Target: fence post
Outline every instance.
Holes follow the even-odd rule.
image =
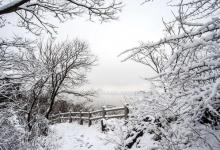
[[[92,116],[91,112],[89,112],[88,117],[88,126],[91,126],[92,125],[91,114]]]
[[[101,122],[101,129],[103,132],[106,131],[106,124],[104,123],[104,119],[102,119]]]
[[[83,125],[82,112],[81,110],[80,113],[80,120],[79,124],[82,125]]]
[[[61,112],[59,110],[59,120],[60,124],[62,121],[61,116]]]
[[[72,122],[71,111],[69,113],[69,123],[71,123]]]
[[[126,104],[124,105],[124,109],[125,119],[129,118],[128,117],[129,112],[128,105],[128,104]]]
[[[105,110],[105,106],[103,106],[102,109],[102,118],[105,119],[106,111]]]

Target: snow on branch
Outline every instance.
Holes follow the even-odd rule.
[[[55,26],[47,21],[48,19],[47,14],[53,15],[57,19],[61,22],[74,18],[75,16],[79,16],[84,14],[88,15],[90,20],[93,20],[93,17],[98,18],[101,22],[110,20],[117,19],[117,14],[121,11],[122,3],[114,0],[110,1],[96,0],[85,0],[81,1],[73,0],[59,0],[61,1],[53,0],[41,0],[37,1],[33,0],[15,0],[4,5],[0,6],[0,14],[1,18],[10,13],[16,13],[19,18],[18,26],[24,27],[33,33],[37,35],[41,34],[42,31],[45,31],[51,34],[55,32],[56,26]]]

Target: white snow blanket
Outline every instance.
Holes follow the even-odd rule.
[[[59,123],[61,124],[56,124],[51,126],[49,135],[46,139],[45,143],[46,147],[46,149],[61,150],[118,150],[119,146],[119,144],[124,143],[121,141],[122,133],[109,131],[105,133],[101,132],[101,129],[99,128],[99,124],[97,124],[93,126],[88,127],[87,123],[84,125],[80,125],[76,123]],[[132,147],[132,150],[148,150],[152,149],[153,146],[154,148],[154,143],[149,134],[145,134],[141,141],[140,142],[141,147],[137,148],[138,147]]]
[[[57,124],[50,127],[52,131],[49,136],[49,141],[51,141],[50,145],[52,145],[49,147],[55,150],[114,150],[115,145],[113,143],[107,142],[103,139],[106,135],[93,126],[89,127],[87,126],[89,125],[80,125],[76,123],[60,123],[62,124]]]

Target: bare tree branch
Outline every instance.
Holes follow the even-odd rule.
[[[75,16],[79,16],[83,14],[88,14],[90,21],[95,17],[99,18],[100,21],[105,21],[110,20],[117,19],[117,15],[120,11],[122,6],[122,2],[117,2],[114,0],[111,2],[100,0],[85,0],[81,1],[73,0],[62,0],[58,1],[54,0],[41,0],[37,1],[31,0],[20,0],[16,1],[10,2],[4,5],[0,6],[0,14],[1,18],[10,13],[16,13],[19,18],[18,25],[19,27],[23,27],[30,31],[34,34],[38,35],[42,33],[42,31],[46,31],[46,32],[51,34],[56,33],[56,26],[48,22],[48,18],[44,18],[49,14],[52,15],[61,22],[71,19]],[[3,21],[0,22],[4,25]]]

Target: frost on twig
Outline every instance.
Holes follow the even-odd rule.
[[[53,0],[41,0],[37,1],[33,0],[15,0],[9,2],[5,4],[0,4],[0,24],[4,25],[4,15],[7,15],[9,13],[15,13],[19,19],[18,22],[18,26],[25,28],[34,34],[39,35],[44,31],[51,34],[56,33],[56,27],[54,24],[47,21],[49,17],[46,16],[52,16],[57,19],[61,22],[63,22],[69,19],[72,19],[77,16],[81,16],[86,13],[89,17],[89,20],[93,20],[94,17],[99,19],[101,22],[110,20],[117,19],[117,14],[121,11],[122,3],[119,1],[111,0],[113,1],[93,0],[85,0],[81,1],[73,0],[59,0],[61,1]]]

